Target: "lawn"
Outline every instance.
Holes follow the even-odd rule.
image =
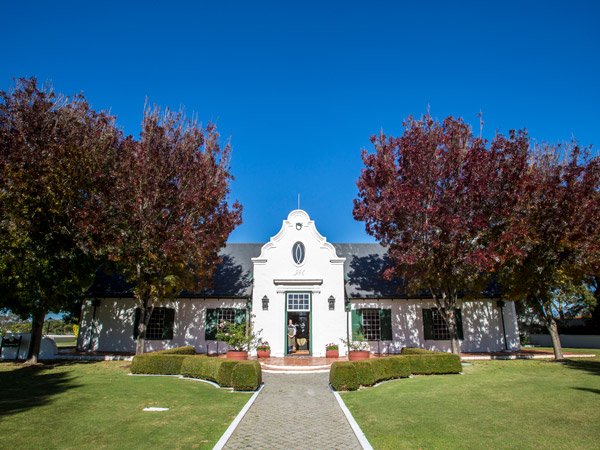
[[[109,362],[78,362],[42,365],[30,367],[8,363],[0,363],[0,430],[0,449],[42,448],[47,449],[79,449],[83,448],[116,449],[191,449],[212,448],[250,397],[249,393],[233,393],[202,382],[171,377],[154,377],[128,376],[129,363],[121,361]],[[141,410],[149,406],[171,408],[165,412],[145,412]]]
[[[502,449],[600,449],[600,350],[595,350],[596,358],[563,363],[535,360],[477,361],[463,367],[464,375],[422,376],[388,382],[376,387],[340,394],[375,449],[483,449],[487,448]]]

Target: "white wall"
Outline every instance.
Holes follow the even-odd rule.
[[[422,308],[436,308],[435,302],[430,300],[413,300],[397,299],[395,300],[365,301],[352,300],[352,309],[374,308],[392,309],[392,317],[393,341],[385,341],[380,344],[371,341],[372,352],[399,353],[403,347],[416,347],[439,351],[450,352],[450,341],[444,340],[424,340]],[[466,352],[476,352],[501,351],[505,349],[500,312],[495,300],[486,301],[458,302],[462,312],[464,338],[461,342],[461,351]],[[507,302],[504,308],[504,316],[508,346],[509,350],[514,351],[520,348],[518,331],[514,306],[513,302]],[[347,319],[351,327],[351,317]]]
[[[101,299],[100,304],[97,308],[95,324],[92,331],[91,325],[94,308],[89,300],[83,307],[81,324],[77,342],[77,347],[82,350],[87,350],[113,352],[134,352],[136,346],[133,336],[133,326],[136,305],[134,299]],[[215,341],[205,342],[206,309],[214,308],[246,308],[246,301],[233,299],[178,299],[174,301],[167,301],[157,306],[175,309],[173,340],[146,340],[145,351],[154,351],[183,346],[194,346],[199,353],[216,352],[217,348]],[[225,350],[222,342],[219,347],[220,352]],[[90,348],[90,335],[92,340]]]
[[[344,307],[344,259],[338,256],[334,247],[321,235],[305,211],[295,209],[283,222],[280,231],[262,247],[260,256],[252,259],[254,265],[252,298],[254,327],[263,339],[270,343],[272,356],[284,356],[286,349],[286,292],[308,292],[312,294],[311,318],[312,356],[324,356],[326,343],[334,342],[340,344],[340,355],[347,352],[341,341],[346,335],[351,319]],[[133,299],[102,299],[96,313],[96,324],[92,334],[90,324],[94,313],[90,301],[83,309],[78,345],[82,350],[119,351],[132,352],[136,349],[133,337],[133,325],[135,306]],[[399,299],[375,301],[352,300],[352,308],[392,308],[393,341],[383,343],[380,347],[373,345],[373,351],[398,353],[405,345],[444,351],[450,351],[450,341],[424,341],[423,336],[422,309],[436,307],[433,301]],[[204,341],[206,308],[245,308],[246,300],[218,299],[179,299],[161,306],[175,308],[174,339],[167,341],[146,341],[146,352],[186,345],[193,345],[199,353],[216,351],[216,343]],[[462,350],[466,352],[504,350],[504,345],[500,313],[495,300],[461,303],[464,334]],[[512,350],[520,348],[514,303],[507,302],[504,311],[508,347]],[[305,260],[297,266],[292,257],[292,247],[297,241],[305,245]],[[329,296],[335,297],[335,309],[331,312],[328,307]],[[269,298],[268,310],[262,310],[262,300],[265,295]]]

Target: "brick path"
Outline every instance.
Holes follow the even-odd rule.
[[[344,449],[362,449],[345,417],[328,386],[328,374],[276,374],[262,373],[265,386],[226,444],[225,449]]]

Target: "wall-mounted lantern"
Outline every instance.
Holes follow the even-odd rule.
[[[265,294],[262,299],[262,309],[264,310],[268,310],[269,300],[267,296]]]
[[[335,298],[331,295],[328,300],[329,308],[329,310],[334,310],[335,308]]]

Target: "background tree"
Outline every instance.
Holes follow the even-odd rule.
[[[461,120],[450,117],[439,123],[426,114],[420,121],[411,117],[404,123],[405,131],[401,138],[386,137],[383,133],[370,139],[375,146],[375,154],[368,154],[365,149],[362,156],[365,166],[357,183],[359,195],[354,204],[354,218],[366,222],[366,231],[389,248],[388,255],[392,264],[383,274],[388,278],[401,277],[407,280],[409,291],[429,290],[449,330],[452,352],[460,354],[460,345],[455,317],[458,297],[462,294],[476,296],[488,283],[491,270],[502,260],[507,252],[508,216],[515,201],[526,167],[529,142],[524,132],[511,132],[507,138],[498,134],[491,143],[473,136],[470,127]]]
[[[508,261],[502,272],[502,286],[513,300],[524,300],[539,314],[550,334],[556,359],[563,359],[563,354],[556,319],[556,301],[564,291],[567,295],[574,289],[587,289],[584,285],[593,285],[593,275],[598,274],[598,260],[600,205],[600,160],[592,155],[589,149],[583,149],[575,142],[565,145],[545,145],[536,147],[532,154],[527,182],[512,213],[511,220],[514,227],[523,231],[513,235],[513,245],[519,249]],[[586,303],[591,304],[590,296],[586,294]]]
[[[147,326],[155,305],[183,289],[196,287],[208,281],[219,260],[217,253],[224,245],[230,233],[241,221],[241,207],[236,201],[230,210],[227,201],[231,176],[229,172],[230,146],[220,147],[218,134],[213,124],[203,128],[195,121],[168,110],[163,113],[157,108],[145,109],[141,135],[138,141],[129,138],[123,141],[114,164],[114,188],[107,201],[112,207],[105,221],[109,245],[108,258],[115,262],[116,270],[135,285],[134,296],[141,313],[137,332],[136,354],[143,353]]]
[[[11,92],[0,92],[0,297],[1,304],[23,317],[32,317],[32,332],[28,359],[37,363],[45,315],[49,312],[57,312],[91,283],[96,267],[90,248],[102,209],[98,189],[108,167],[107,162],[120,136],[113,119],[105,113],[93,111],[81,95],[70,98],[57,95],[48,87],[39,90],[36,79],[19,79]]]

